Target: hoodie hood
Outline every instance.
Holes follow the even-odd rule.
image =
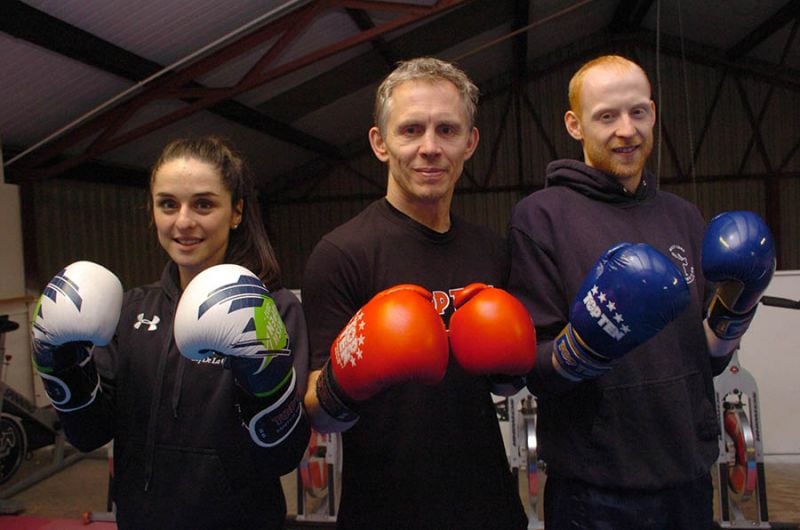
[[[628,205],[632,206],[653,198],[656,191],[656,181],[654,175],[645,169],[639,187],[633,192],[627,191],[615,178],[576,160],[563,159],[549,163],[546,170],[546,187],[562,186],[567,187],[591,199],[608,203],[613,203],[624,206]]]

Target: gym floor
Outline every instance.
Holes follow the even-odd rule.
[[[0,500],[0,509],[5,503],[19,511],[16,515],[0,515],[0,527],[10,530],[57,528],[42,523],[38,525],[31,523],[42,520],[59,520],[63,529],[64,520],[76,521],[76,528],[81,528],[87,513],[94,513],[96,519],[101,520],[108,509],[108,462],[103,452],[97,452],[81,458],[53,474],[5,500]],[[765,467],[767,500],[769,520],[773,528],[797,529],[800,522],[800,464],[785,464],[767,463]],[[18,482],[51,468],[53,464],[53,450],[51,446],[34,451],[31,458],[23,463],[18,472],[0,490],[12,487]],[[297,514],[297,477],[294,473],[284,477],[289,515]],[[749,520],[756,520],[754,498],[742,505],[742,511]],[[327,526],[321,522],[307,521],[290,525],[294,529]],[[115,528],[107,523],[96,522],[90,525],[99,528]],[[526,489],[521,477],[521,490],[524,499]],[[68,448],[64,454],[68,459],[72,453]]]

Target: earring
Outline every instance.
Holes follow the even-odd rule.
[[[237,229],[239,225],[237,224],[236,224],[232,226],[232,229],[235,230]]]

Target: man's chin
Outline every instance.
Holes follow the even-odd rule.
[[[416,191],[416,199],[421,202],[431,204],[437,203],[444,200],[448,197],[449,189],[442,186],[430,187],[432,186],[426,186],[424,187],[419,187]]]
[[[632,161],[629,163],[619,163],[615,161],[610,161],[601,168],[601,170],[619,180],[627,180],[639,178],[643,173],[645,162],[644,160],[640,160],[636,161]]]
[[[633,179],[637,179],[642,176],[643,172],[643,167],[636,168],[626,167],[616,167],[607,172],[618,180],[624,181],[628,181]]]

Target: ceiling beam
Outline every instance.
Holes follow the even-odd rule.
[[[372,50],[338,66],[333,70],[321,74],[259,105],[259,110],[282,121],[291,123],[317,110],[365,87],[379,82],[391,69],[382,52]],[[437,55],[460,42],[464,35],[476,35],[508,22],[513,15],[513,0],[473,0],[460,5],[429,22],[394,38],[388,43],[390,55],[397,60],[429,55]],[[446,28],[458,28],[458,31],[450,31]]]
[[[127,79],[138,81],[146,78],[164,68],[157,63],[147,60],[79,28],[32,7],[19,0],[3,0],[0,4],[0,30],[18,39],[24,40],[53,52]]]
[[[529,66],[528,77],[542,75],[572,63],[579,63],[592,56],[602,53],[612,53],[625,46],[632,47],[639,45],[652,48],[654,52],[689,60],[695,63],[719,69],[728,69],[731,73],[748,77],[795,92],[800,91],[800,70],[783,65],[749,57],[742,57],[735,60],[729,58],[724,50],[703,45],[693,41],[681,41],[679,37],[664,34],[658,39],[654,31],[642,29],[635,32],[613,33],[606,30],[599,31],[583,39],[574,42],[549,55],[533,60]]]
[[[346,8],[345,10],[349,16],[359,28],[362,32],[374,29],[375,25],[368,13],[361,9]],[[394,55],[385,39],[380,37],[373,40],[371,44],[376,51],[382,56],[387,65],[393,65],[396,61]]]
[[[429,6],[395,3],[346,0],[329,0],[307,4],[281,16],[243,36],[237,38],[182,69],[157,79],[126,101],[85,121],[62,136],[21,158],[21,162],[9,164],[8,171],[18,179],[52,178],[75,166],[195,113],[326,58],[447,10],[463,2],[463,0],[440,0]],[[330,11],[347,7],[393,12],[395,17],[373,29],[346,36],[340,40],[283,63],[276,64],[282,53],[292,44],[315,19]],[[267,43],[273,43],[249,72],[228,87],[209,89],[197,88],[194,80]],[[121,133],[130,118],[142,108],[159,100],[188,98],[192,103]],[[75,145],[88,140],[91,144],[80,153],[72,154],[62,162],[48,163]]]
[[[730,59],[737,59],[747,54],[769,37],[800,16],[800,0],[791,0],[785,4],[775,13],[760,24],[726,51],[726,56]]]
[[[140,82],[164,70],[164,66],[139,56],[83,30],[16,0],[1,0],[0,5],[0,30],[18,39],[22,39],[59,54],[134,82]],[[211,105],[207,110],[232,122],[321,155],[336,158],[341,156],[337,149],[330,144],[261,113],[255,109],[232,100],[227,100]],[[204,89],[199,83],[191,82],[195,88]]]

